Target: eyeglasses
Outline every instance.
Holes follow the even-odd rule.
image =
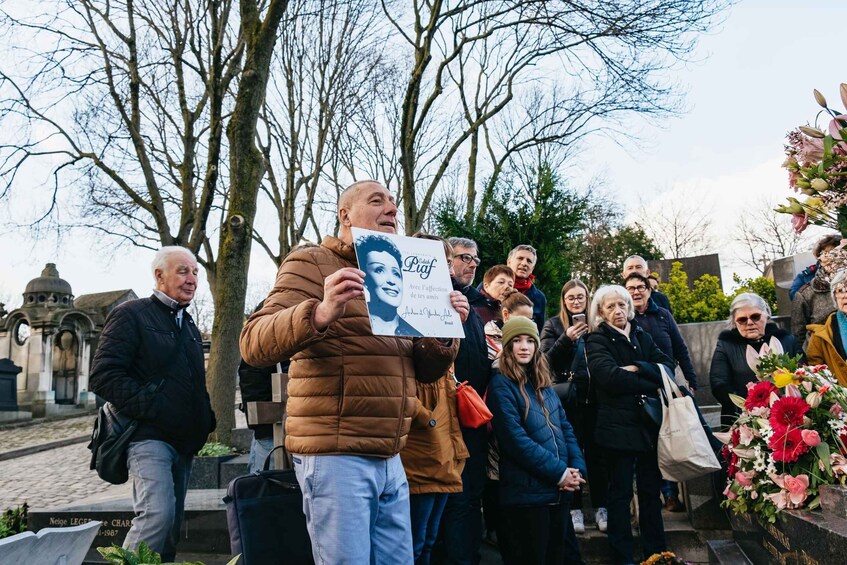
[[[639,292],[641,293],[646,291],[648,287],[642,284],[643,285],[634,286],[630,286],[626,287],[626,290],[631,293],[634,292]]]
[[[581,302],[586,301],[587,297],[583,295],[577,295],[579,296],[575,296],[565,297],[565,300],[570,303]]]
[[[746,325],[750,320],[754,323],[759,322],[762,317],[762,313],[753,313],[749,317],[745,316],[739,317],[735,319],[735,323],[741,325]]]
[[[843,287],[836,287],[833,294],[842,296],[847,295],[847,288]]]
[[[458,254],[454,256],[464,263],[468,264],[473,263],[477,266],[479,266],[482,260],[478,256],[474,256],[470,254]]]

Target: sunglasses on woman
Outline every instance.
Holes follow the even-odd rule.
[[[753,313],[749,317],[745,316],[739,317],[735,319],[735,322],[740,325],[746,325],[750,320],[754,323],[759,322],[762,317],[762,313]]]

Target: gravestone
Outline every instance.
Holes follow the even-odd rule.
[[[4,359],[0,359],[0,411],[8,411],[15,412],[18,410],[17,397],[17,375],[21,372],[22,368],[14,364],[9,358]]]
[[[774,524],[767,523],[750,513],[730,516],[735,545],[727,544],[717,548],[710,545],[711,563],[733,563],[731,559],[721,559],[721,551],[728,555],[742,551],[748,562],[757,565],[776,563],[788,565],[827,565],[847,562],[847,494],[847,487],[839,485],[825,485],[820,487],[821,501],[821,510],[785,510],[779,514]]]
[[[272,401],[253,401],[247,403],[247,421],[249,425],[260,424],[273,424],[274,447],[283,446],[285,439],[284,421],[286,405],[288,397],[287,389],[288,377],[287,373],[275,373],[271,375],[272,389]],[[290,463],[285,456],[283,450],[276,450],[274,454],[274,468],[279,469],[290,468]]]
[[[38,530],[49,527],[65,527],[82,525],[92,520],[102,524],[86,555],[85,562],[103,563],[104,561],[95,548],[122,544],[130,528],[134,515],[131,498],[121,498],[90,503],[77,503],[66,506],[46,509],[30,510],[28,526],[31,530]],[[185,501],[185,516],[178,543],[178,552],[190,554],[209,554],[226,556],[230,554],[230,545],[224,504],[222,499],[226,491],[215,489],[211,490],[189,490]]]
[[[74,565],[82,562],[101,525],[98,521],[90,521],[76,526],[56,528],[43,528],[37,534],[30,531],[25,532],[0,540],[0,563],[7,565]]]

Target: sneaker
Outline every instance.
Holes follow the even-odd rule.
[[[600,532],[607,532],[608,523],[607,509],[602,507],[597,509],[595,516],[597,527]]]
[[[581,510],[570,510],[571,518],[573,526],[575,533],[580,534],[585,533],[584,519],[583,514]]]
[[[680,501],[678,497],[674,495],[666,497],[664,508],[666,511],[673,512],[684,512],[685,508],[684,504]]]

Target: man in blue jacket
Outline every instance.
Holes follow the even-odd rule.
[[[507,259],[507,265],[515,274],[514,288],[519,291],[533,302],[533,314],[532,318],[541,333],[545,322],[547,299],[543,292],[535,285],[533,271],[537,261],[537,252],[531,245],[521,244],[512,249],[509,253]]]

